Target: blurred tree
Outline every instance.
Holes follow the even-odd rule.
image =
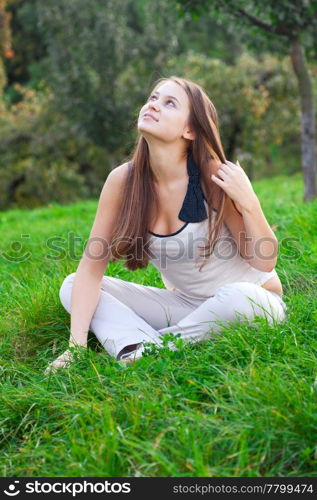
[[[177,19],[175,10],[169,13],[167,0],[159,0],[155,5],[147,0],[126,1],[94,0],[88,4],[82,0],[76,0],[72,3],[62,0],[56,5],[50,0],[44,3],[36,0],[11,0],[11,13],[15,19],[13,25],[24,34],[26,50],[25,57],[29,62],[33,60],[36,52],[32,44],[32,29],[40,31],[33,37],[40,42],[43,36],[45,43],[41,53],[49,65],[44,82],[40,81],[35,89],[12,84],[12,92],[19,96],[18,100],[7,99],[7,106],[1,100],[0,119],[1,140],[0,147],[0,204],[2,209],[12,206],[35,206],[54,200],[65,202],[78,197],[98,196],[102,183],[113,165],[118,164],[127,150],[131,133],[131,124],[135,112],[148,92],[153,80],[162,75],[167,53],[172,55],[178,47],[177,36],[183,21]],[[121,74],[128,66],[137,80],[137,88],[132,87],[129,80],[122,89],[117,83]],[[19,74],[27,79],[31,63],[24,67],[22,55],[14,67],[24,69]],[[23,54],[23,49],[18,42],[19,51]]]
[[[38,29],[38,13],[36,7],[36,0],[10,0],[7,5],[6,10],[10,16],[10,24],[12,35],[12,48],[14,57],[5,60],[5,65],[8,82],[8,87],[5,92],[10,95],[11,101],[15,102],[23,98],[20,94],[16,95],[14,88],[14,83],[26,84],[30,87],[35,88],[47,73],[45,62],[46,51],[41,34]]]
[[[11,14],[7,10],[8,5],[9,1],[7,0],[0,0],[0,51],[1,57],[6,57],[10,58],[13,54],[11,44],[11,33],[10,22]]]
[[[187,52],[203,54],[208,57],[220,59],[226,63],[233,64],[243,51],[244,47],[237,32],[231,32],[227,29],[224,30],[213,18],[211,12],[206,12],[204,16],[193,19],[190,13],[187,12],[184,16],[184,26],[178,39],[179,47],[177,54],[181,55]]]
[[[258,0],[176,0],[176,7],[181,18],[189,11],[195,18],[199,17],[207,10],[212,10],[214,17],[221,24],[231,25],[231,29],[238,30],[245,34],[244,40],[248,45],[253,47],[265,44],[269,50],[284,54],[289,53],[291,57],[292,66],[298,81],[301,112],[301,158],[304,181],[304,200],[307,201],[317,196],[316,171],[316,145],[315,112],[312,84],[305,56],[305,48],[313,46],[317,25],[317,0],[295,0],[291,2],[287,0],[259,2]]]
[[[230,22],[223,28],[212,12],[197,18],[189,12],[179,19],[174,5],[166,0],[159,0],[155,3],[150,0],[93,0],[88,4],[81,0],[70,3],[65,0],[41,2],[37,0],[2,0],[2,23],[1,40],[7,40],[5,58],[2,41],[0,48],[0,202],[1,210],[10,206],[36,206],[54,200],[66,203],[79,197],[97,197],[108,172],[129,154],[137,133],[136,121],[139,111],[157,77],[176,74],[193,79],[205,87],[219,111],[224,143],[229,159],[237,156],[253,178],[280,173],[295,172],[299,167],[300,144],[298,130],[300,123],[300,108],[295,76],[286,58],[278,58],[265,53],[266,45],[255,37],[253,47],[258,61],[245,51],[244,38],[249,38],[249,31],[243,28],[237,32],[235,25]],[[271,42],[276,50],[283,51],[277,36]],[[1,65],[2,57],[9,76],[9,85]],[[311,65],[311,72],[316,74],[316,66]],[[3,86],[6,94],[1,99]]]
[[[68,116],[80,133],[84,133],[97,144],[112,151],[127,143],[130,134],[129,127],[135,111],[133,99],[125,99],[129,92],[129,83],[124,95],[117,92],[117,82],[121,72],[128,66],[133,67],[137,73],[143,65],[138,84],[143,90],[143,95],[147,95],[149,83],[163,71],[167,54],[173,54],[177,47],[177,35],[184,21],[178,20],[175,10],[169,8],[169,0],[158,0],[154,3],[148,0],[73,0],[45,1],[37,0],[37,6],[41,31],[45,39],[50,63],[49,83],[54,92],[59,110]]]
[[[222,60],[191,52],[185,55],[171,58],[166,63],[170,74],[183,74],[203,87],[214,103],[218,112],[221,137],[227,157],[231,161],[239,160],[251,179],[258,179],[266,175],[270,176],[280,173],[292,173],[301,168],[295,160],[300,154],[300,145],[297,139],[300,122],[297,83],[288,58],[278,58],[266,53],[257,59],[245,50],[234,64],[225,64]]]
[[[3,94],[3,90],[7,82],[7,79],[3,61],[6,58],[12,58],[13,54],[11,43],[10,14],[6,10],[7,4],[7,0],[0,0],[0,99]]]
[[[88,197],[97,197],[113,162],[113,158],[103,148],[99,148],[86,138],[77,133],[68,119],[52,107],[53,96],[50,90],[45,87],[36,90],[27,89],[16,83],[17,90],[23,97],[19,102],[9,106],[0,103],[0,128],[1,132],[0,151],[0,210],[18,207],[31,207],[44,205],[51,201],[66,203]]]

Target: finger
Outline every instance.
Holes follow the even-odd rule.
[[[241,170],[242,171],[244,171],[240,164],[240,163],[237,159],[237,162],[235,166],[237,168]]]
[[[226,164],[221,164],[219,168],[223,170],[224,172],[231,173],[233,169],[233,167]]]
[[[49,365],[51,366],[47,367],[44,373],[47,375],[52,373],[56,373],[60,368],[64,368],[66,366],[62,363],[63,364],[56,364],[56,363],[53,365]]]
[[[46,369],[44,373],[46,375],[48,375],[55,372],[55,369],[53,367],[50,367],[46,368]]]
[[[64,366],[64,365],[66,361],[64,360],[56,360],[58,361],[54,362],[54,366],[57,367],[59,367]]]
[[[212,173],[211,180],[212,180],[217,184],[220,186],[222,186],[226,183],[221,179],[220,179],[213,174]]]
[[[230,167],[231,168],[236,168],[240,165],[238,165],[228,160],[226,160],[226,165]]]
[[[46,369],[47,373],[56,371],[59,367],[63,367],[65,362],[66,361],[60,360],[57,358],[56,360],[49,364],[49,365]]]
[[[227,180],[229,175],[230,175],[231,171],[225,171],[225,169],[223,168],[219,168],[218,172],[217,170],[217,175],[223,180]]]

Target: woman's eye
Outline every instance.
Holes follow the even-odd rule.
[[[174,106],[174,102],[170,99],[169,99],[165,102],[169,103],[170,101]],[[156,97],[157,96],[154,95],[150,96],[149,100],[153,99],[152,98],[152,97]]]

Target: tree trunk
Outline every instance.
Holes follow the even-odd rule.
[[[291,44],[291,59],[294,71],[297,77],[299,85],[300,100],[301,106],[301,149],[302,153],[301,160],[304,179],[304,202],[312,199],[317,196],[316,177],[316,148],[315,115],[311,81],[307,66],[304,52],[299,40],[294,40]]]

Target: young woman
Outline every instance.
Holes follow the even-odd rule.
[[[252,321],[256,315],[266,317],[270,324],[282,321],[287,317],[286,306],[282,298],[282,286],[275,269],[278,249],[278,242],[262,211],[259,201],[246,174],[240,165],[226,160],[220,139],[216,109],[202,88],[190,80],[172,76],[159,79],[139,114],[137,142],[131,160],[112,170],[102,189],[95,218],[88,242],[76,272],[66,277],[60,289],[60,300],[71,316],[70,338],[69,346],[87,346],[88,329],[92,331],[110,355],[126,362],[140,358],[144,349],[144,342],[152,342],[161,346],[163,333],[180,333],[183,339],[194,342],[209,338],[221,332],[221,321]],[[147,286],[104,275],[109,260],[115,261],[124,258],[124,265],[131,270],[147,267],[150,261],[159,270],[166,288]],[[49,365],[47,369],[65,366],[72,358],[74,350],[68,350]]]

